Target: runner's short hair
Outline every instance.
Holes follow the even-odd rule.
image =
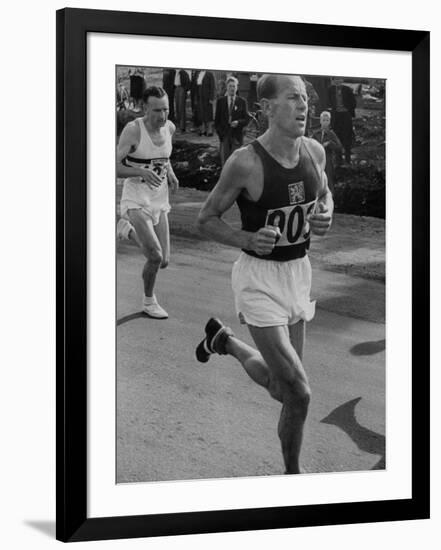
[[[163,88],[158,86],[149,86],[151,87],[147,87],[143,94],[143,102],[147,104],[149,97],[163,98],[161,97],[167,96],[167,94]]]
[[[268,99],[272,99],[278,96],[279,90],[280,79],[289,75],[269,74],[265,74],[260,77],[257,83],[257,97],[259,102],[262,98]],[[304,84],[304,79],[302,77],[298,77],[302,81]]]
[[[279,75],[275,74],[265,74],[260,77],[257,83],[257,97],[259,101],[264,98],[267,99],[271,99],[276,97],[278,93],[279,89]]]
[[[229,76],[226,81],[226,84],[230,83],[228,82],[234,82],[237,86],[239,83],[239,82],[237,78],[233,76]]]

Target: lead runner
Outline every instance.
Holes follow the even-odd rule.
[[[196,348],[196,358],[205,363],[212,353],[227,354],[235,357],[254,381],[267,389],[271,396],[283,404],[278,427],[286,473],[301,474],[300,455],[304,425],[310,400],[311,391],[302,361],[305,338],[305,323],[313,318],[316,304],[310,300],[311,268],[307,253],[310,243],[310,232],[323,236],[330,229],[333,211],[333,202],[325,173],[325,151],[318,142],[304,137],[307,117],[307,96],[304,82],[299,76],[265,75],[258,80],[257,91],[261,107],[269,122],[268,130],[254,142],[234,152],[223,168],[220,179],[200,211],[198,225],[203,233],[222,243],[243,249],[233,267],[232,284],[237,312],[242,322],[246,323],[256,346],[252,347],[236,338],[231,329],[214,317],[205,326],[205,337]],[[234,229],[221,218],[236,200],[241,214],[242,230]]]

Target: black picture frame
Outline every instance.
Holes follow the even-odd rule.
[[[63,542],[263,529],[417,519],[429,517],[429,167],[429,32],[422,31],[332,26],[278,22],[78,9],[64,9],[57,12],[57,381],[57,447],[56,537]],[[87,243],[87,163],[86,38],[90,32],[100,33],[228,40],[284,44],[404,51],[412,54],[412,380],[412,497],[408,499],[234,510],[94,518],[87,518]]]

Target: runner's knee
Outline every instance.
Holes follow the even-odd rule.
[[[144,249],[144,253],[148,259],[149,264],[152,265],[157,266],[161,266],[163,261],[163,257],[162,250],[156,247],[148,247],[144,246],[143,249]]]
[[[165,269],[169,264],[170,254],[166,247],[165,252],[163,249],[162,254],[162,258],[160,266],[161,269]]]
[[[300,380],[294,377],[284,381],[280,384],[283,402],[286,405],[291,409],[295,411],[302,416],[306,416],[308,410],[311,397],[311,391],[308,382],[304,380]]]

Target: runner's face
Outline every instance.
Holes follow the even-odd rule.
[[[150,96],[145,107],[145,111],[146,117],[148,122],[152,127],[159,128],[164,126],[167,120],[169,111],[169,104],[168,97],[164,96],[160,98]]]
[[[306,89],[304,84],[300,77],[291,77],[285,76],[280,78],[278,87],[279,91],[277,97],[272,100],[272,112],[271,116],[273,124],[278,127],[281,131],[291,137],[296,138],[305,134],[307,113],[308,109]]]

